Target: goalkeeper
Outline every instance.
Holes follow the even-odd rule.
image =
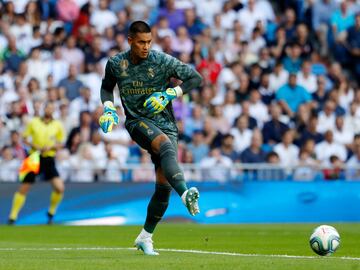
[[[178,193],[190,214],[194,216],[200,212],[198,204],[199,192],[195,187],[187,188],[183,173],[178,164],[177,157],[177,138],[178,132],[171,103],[172,100],[201,85],[202,78],[195,70],[171,56],[161,52],[151,50],[152,35],[149,25],[142,21],[135,21],[130,25],[128,37],[129,49],[110,58],[107,63],[104,77],[101,88],[101,97],[104,107],[104,113],[99,120],[100,126],[105,133],[111,131],[114,125],[119,124],[119,119],[113,104],[114,100],[113,89],[117,83],[126,116],[125,126],[134,141],[151,154],[152,161],[155,165],[156,179],[155,191],[148,205],[146,219],[144,227],[135,241],[135,246],[147,255],[158,255],[153,248],[152,235],[157,224],[161,219],[167,208],[172,188]],[[179,79],[184,83],[173,88],[165,87],[170,81],[170,77]]]

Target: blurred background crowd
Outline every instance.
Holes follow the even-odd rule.
[[[256,172],[257,178],[314,180],[319,176],[319,167],[322,179],[360,178],[359,170],[343,170],[344,164],[351,168],[360,164],[360,0],[289,0],[279,1],[257,0],[60,0],[0,1],[0,180],[16,181],[17,169],[27,150],[21,139],[22,130],[32,116],[41,116],[45,101],[55,102],[57,109],[54,117],[62,121],[67,133],[65,147],[57,156],[59,170],[65,180],[89,182],[94,181],[154,181],[150,157],[132,141],[124,127],[124,118],[120,101],[116,98],[119,113],[123,119],[110,134],[101,133],[97,120],[102,113],[99,91],[107,57],[127,49],[127,27],[133,20],[145,20],[151,25],[153,33],[153,49],[162,51],[177,57],[199,71],[205,80],[202,87],[172,103],[179,130],[179,161],[204,170],[185,169],[185,173],[189,180],[214,179],[225,180],[234,175],[240,178],[247,172],[252,172],[256,164],[270,164],[273,169],[269,175],[266,165]],[[254,164],[244,171],[235,164]],[[217,167],[230,168],[226,171],[213,171]],[[133,170],[119,170],[133,166]],[[273,170],[278,165],[284,168]]]

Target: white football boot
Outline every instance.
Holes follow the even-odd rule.
[[[155,255],[159,255],[159,253],[155,251],[154,252],[152,236],[144,237],[140,235],[136,238],[134,246],[138,249],[143,251],[145,255],[149,255],[153,256]]]
[[[196,187],[191,187],[191,188],[184,192],[185,193],[181,196],[183,201],[189,212],[192,216],[194,216],[199,213],[200,213],[199,205],[198,204],[198,200],[200,196],[199,192]]]

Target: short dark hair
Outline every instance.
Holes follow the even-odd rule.
[[[151,32],[151,28],[150,27],[146,22],[142,21],[136,21],[132,23],[129,28],[129,35],[130,37],[134,37],[137,33],[149,33]]]

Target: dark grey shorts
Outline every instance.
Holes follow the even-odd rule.
[[[177,152],[177,136],[168,133],[163,131],[158,127],[150,121],[145,119],[140,119],[137,121],[133,121],[125,126],[126,127],[132,139],[141,147],[149,152],[151,156],[152,161],[154,164],[156,170],[160,165],[160,159],[159,155],[154,153],[151,148],[151,143],[158,135],[164,134],[168,137],[174,146],[174,147]]]

